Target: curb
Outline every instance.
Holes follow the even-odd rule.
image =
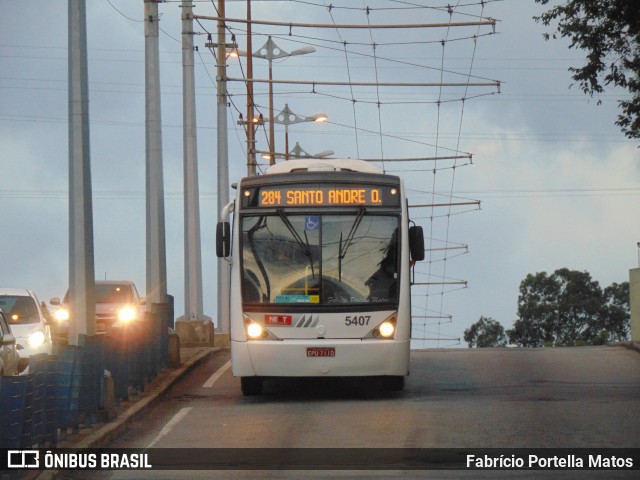
[[[57,448],[79,449],[98,448],[109,442],[127,428],[136,416],[152,406],[184,376],[215,353],[221,350],[220,348],[200,349],[178,368],[165,370],[156,377],[162,377],[158,383],[151,386],[149,390],[142,393],[139,399],[123,411],[113,420],[99,427],[85,436],[79,441],[68,440],[60,444]],[[61,477],[62,472],[58,470],[46,470],[36,476],[37,480],[54,480]]]
[[[633,341],[630,341],[626,342],[622,342],[615,344],[611,345],[614,346],[621,346],[623,347],[634,351],[640,353],[640,343],[638,342]]]

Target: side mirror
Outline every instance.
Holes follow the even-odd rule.
[[[1,337],[0,338],[0,345],[4,346],[9,345],[14,345],[16,344],[16,340],[13,334],[7,333],[6,333]]]
[[[55,298],[51,298],[49,302],[50,304],[55,306],[59,306],[61,303],[60,299],[57,297],[53,297]]]
[[[216,230],[216,254],[218,258],[228,257],[230,253],[230,226],[229,222],[218,222]]]
[[[411,226],[409,229],[409,246],[411,259],[414,261],[420,261],[424,260],[425,256],[425,250],[423,230],[421,226]]]

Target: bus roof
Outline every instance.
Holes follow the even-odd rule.
[[[290,160],[278,163],[271,166],[265,171],[265,174],[271,174],[288,173],[296,171],[316,171],[320,172],[337,171],[348,171],[370,173],[384,173],[381,169],[371,163],[362,160],[352,159],[297,159],[295,160]]]

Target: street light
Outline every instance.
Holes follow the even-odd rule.
[[[272,117],[272,121],[269,122],[272,129],[273,123],[283,124],[285,127],[285,151],[286,155],[284,159],[289,160],[288,125],[306,122],[325,122],[328,118],[326,114],[322,113],[309,116],[301,116],[296,114],[289,109],[288,104],[285,104],[285,106],[281,112],[274,117]],[[271,151],[273,152],[273,147]]]
[[[302,158],[319,159],[328,157],[336,152],[332,150],[324,150],[320,152],[314,154],[310,154],[303,149],[297,141],[296,144],[288,155],[292,158]]]
[[[299,159],[303,158],[310,159],[322,159],[326,158],[335,153],[333,150],[324,150],[320,152],[312,154],[307,152],[297,143],[289,153],[289,157],[292,159]],[[262,154],[262,158],[266,159],[266,160],[270,159],[271,152],[261,151],[256,152]],[[277,152],[273,155],[278,158],[285,158],[286,154]]]
[[[269,36],[265,44],[252,54],[251,56],[268,60],[269,64],[269,89],[268,93],[269,99],[269,118],[273,118],[273,90],[272,63],[274,59],[284,58],[312,53],[316,51],[314,47],[305,47],[287,52],[276,45],[271,36]],[[275,162],[275,139],[273,122],[270,122],[269,129],[270,155],[270,163],[272,166]],[[247,52],[240,50],[236,50],[230,56],[247,56]]]

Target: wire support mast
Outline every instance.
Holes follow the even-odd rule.
[[[469,202],[459,202],[443,203],[421,204],[415,204],[407,206],[410,208],[422,208],[443,207],[462,206],[469,205],[473,205],[480,206],[481,202],[479,201],[471,201]]]
[[[254,83],[271,83],[297,85],[330,86],[352,86],[375,87],[493,87],[500,88],[501,81],[476,82],[349,82],[327,81],[295,80],[276,80],[228,77],[227,81],[233,82]]]
[[[447,160],[468,159],[472,159],[473,155],[471,153],[466,155],[443,156],[427,157],[418,157],[396,158],[360,158],[360,160],[371,162],[411,162],[430,161]]]
[[[238,18],[224,18],[216,16],[193,15],[194,19],[221,21],[229,23],[238,23],[258,25],[275,26],[294,28],[320,28],[333,29],[337,28],[342,29],[408,29],[431,28],[465,27],[476,26],[490,26],[495,28],[497,22],[494,18],[481,21],[471,22],[430,23],[420,24],[324,24],[285,22],[261,20],[250,20]]]

